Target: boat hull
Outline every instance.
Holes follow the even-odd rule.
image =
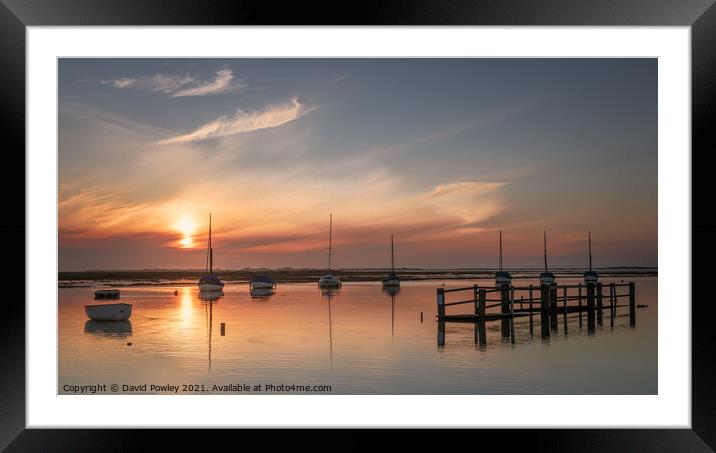
[[[250,284],[250,288],[253,289],[272,289],[274,288],[276,284],[274,283],[256,281],[258,282],[251,282]]]
[[[331,275],[323,276],[319,281],[318,286],[321,288],[340,288],[342,285],[341,281],[337,278]]]
[[[201,283],[197,285],[202,292],[222,291],[224,286],[223,284],[221,285],[213,283]]]
[[[555,285],[556,283],[556,279],[554,275],[550,272],[543,272],[540,276],[540,284],[543,285]]]
[[[121,303],[119,304],[88,305],[85,306],[86,315],[91,319],[97,321],[126,321],[131,315],[133,305]]]

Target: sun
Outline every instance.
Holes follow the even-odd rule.
[[[194,248],[194,243],[193,236],[195,231],[197,227],[195,222],[190,215],[185,215],[181,217],[174,223],[173,228],[180,233],[182,237],[179,241],[180,248]]]

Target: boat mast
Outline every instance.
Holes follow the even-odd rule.
[[[213,274],[213,251],[211,241],[211,214],[210,212],[209,231],[208,251],[209,267],[209,274]]]
[[[391,235],[391,273],[394,274],[394,250],[393,239],[393,235]]]
[[[546,231],[543,232],[544,236],[544,260],[545,272],[548,272],[547,261],[547,256],[546,237]]]
[[[591,232],[589,231],[588,249],[589,253],[589,270],[591,273],[592,269],[592,261],[591,242]]]
[[[330,273],[331,269],[331,260],[332,240],[332,213],[330,214],[329,223],[329,245],[328,266],[328,270]]]
[[[501,271],[503,270],[502,251],[502,241],[501,230],[499,230],[499,271]]]

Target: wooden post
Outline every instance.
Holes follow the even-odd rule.
[[[437,343],[438,347],[444,346],[445,344],[445,323],[444,318],[439,318],[438,322]]]
[[[593,334],[595,331],[595,315],[594,311],[595,305],[595,285],[592,283],[587,283],[587,311],[588,333]]]
[[[616,306],[616,292],[614,282],[610,283],[610,326],[613,327],[614,325],[614,321]]]
[[[510,332],[511,344],[515,344],[515,336],[514,315],[514,290],[511,291],[510,304]]]
[[[486,343],[486,332],[485,323],[486,301],[486,289],[479,289],[478,304],[478,312],[479,334],[479,344],[485,347]]]
[[[520,309],[521,311],[525,308],[523,308],[524,296],[521,296],[520,303]]]
[[[478,292],[478,288],[476,283],[473,288],[473,297],[474,313],[475,317],[474,322],[474,342],[477,343],[479,342],[479,322]]]
[[[568,329],[568,309],[567,292],[567,288],[565,285],[563,288],[563,293],[564,315],[564,333],[566,336]]]
[[[630,323],[630,327],[635,327],[636,321],[636,316],[635,293],[635,283],[630,281],[629,286],[629,309]]]
[[[440,320],[444,320],[445,316],[445,303],[444,288],[438,288],[437,291],[437,307],[438,319]]]
[[[579,316],[579,324],[580,330],[582,327],[582,285],[580,282],[578,285],[578,296]]]
[[[221,336],[225,336],[225,323],[221,323],[220,328],[220,334]]]
[[[529,287],[529,307],[530,315],[529,313],[530,331],[530,335],[533,335],[533,304],[533,288],[531,284]]]
[[[549,285],[542,284],[540,288],[541,296],[541,334],[542,338],[549,338],[550,334],[549,321],[550,317],[549,313],[550,309],[549,304],[550,293],[550,289]]]
[[[474,313],[477,317],[478,313],[478,288],[477,284],[475,284],[473,290],[474,311]]]
[[[510,292],[509,285],[504,284],[500,286],[501,290],[501,333],[503,338],[510,337],[510,320],[508,316],[510,312]]]
[[[420,322],[423,323],[423,313],[421,310],[420,317]]]
[[[603,290],[602,283],[597,283],[596,289],[597,293],[596,298],[597,322],[598,325],[602,325],[603,323],[602,308],[603,310]]]
[[[554,285],[549,285],[550,309],[550,322],[551,328],[554,332],[558,332],[558,319],[557,294],[558,288],[556,284],[552,284]]]

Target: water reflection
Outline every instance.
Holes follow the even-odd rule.
[[[388,286],[388,287],[384,286],[383,291],[389,295],[391,299],[391,336],[394,336],[395,324],[395,297],[400,291],[400,287],[392,287]]]
[[[205,315],[207,336],[208,352],[208,370],[211,371],[212,357],[212,338],[213,328],[214,306],[222,296],[224,296],[223,290],[216,291],[199,291],[199,300],[205,303]]]
[[[332,298],[339,293],[339,289],[335,288],[321,288],[321,300],[323,301],[325,296],[327,300],[328,311],[329,331],[329,365],[331,372],[333,369],[333,340],[332,342],[333,334],[332,321],[331,302]]]
[[[103,321],[87,320],[84,327],[85,332],[95,334],[104,334],[108,336],[111,336],[119,334],[122,336],[128,336],[132,334],[132,325],[129,320],[121,321]]]
[[[60,384],[166,381],[173,384],[198,381],[223,385],[239,381],[254,384],[265,383],[268,378],[280,382],[310,382],[331,384],[335,394],[459,394],[463,393],[536,394],[654,394],[657,390],[657,279],[641,279],[636,290],[638,304],[649,304],[649,309],[638,311],[639,329],[630,329],[625,307],[618,310],[612,332],[609,307],[602,327],[596,323],[596,336],[587,335],[587,316],[582,311],[583,331],[579,329],[579,311],[568,315],[569,336],[565,335],[561,313],[559,334],[551,336],[549,346],[540,342],[540,312],[535,310],[532,329],[529,315],[515,319],[516,347],[502,342],[500,320],[487,322],[482,348],[473,323],[438,323],[436,319],[435,293],[442,281],[404,282],[400,288],[382,289],[379,281],[348,284],[339,290],[317,291],[316,283],[286,284],[267,300],[253,299],[246,285],[228,285],[222,293],[200,293],[195,284],[184,287],[122,287],[123,296],[137,308],[130,323],[88,322],[83,306],[93,297],[93,288],[72,288],[59,290],[58,377]],[[451,307],[450,314],[472,313],[472,303]],[[226,324],[225,336],[221,336],[222,324]],[[604,369],[620,370],[605,375]],[[463,299],[453,293],[451,301]],[[464,282],[447,282],[454,287]],[[499,313],[497,305],[490,312]]]
[[[199,298],[201,301],[208,302],[214,302],[221,298],[224,294],[223,290],[218,290],[216,291],[199,291]]]
[[[250,290],[250,294],[252,298],[257,299],[268,299],[277,292],[275,287],[269,288],[255,288],[251,287]]]

